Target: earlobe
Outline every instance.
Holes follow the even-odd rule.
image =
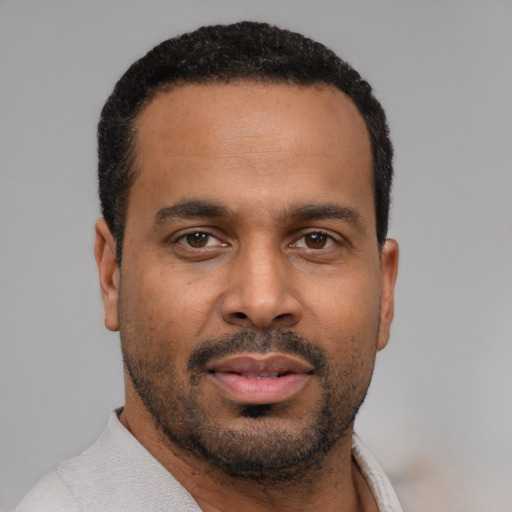
[[[382,281],[379,334],[377,345],[378,350],[382,350],[387,345],[390,335],[391,324],[394,316],[394,290],[398,272],[399,250],[397,242],[393,239],[387,239],[382,248],[381,253],[381,275]]]
[[[100,287],[104,306],[105,320],[105,325],[110,331],[118,331],[118,301],[119,295],[120,273],[116,256],[116,246],[114,237],[111,232],[104,219],[100,218],[95,225],[96,234],[94,252],[98,270]]]

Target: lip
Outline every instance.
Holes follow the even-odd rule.
[[[269,404],[282,402],[289,399],[300,391],[311,377],[314,368],[304,360],[290,355],[272,353],[270,354],[258,354],[246,353],[226,357],[206,365],[207,372],[216,385],[233,400],[241,404]]]

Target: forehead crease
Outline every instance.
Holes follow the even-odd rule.
[[[366,132],[366,126],[356,106],[343,92],[328,86],[316,87],[311,86],[299,87],[282,84],[263,87],[251,83],[209,86],[201,85],[188,85],[156,95],[140,112],[135,122],[135,128],[143,128],[151,133],[151,138],[156,139],[155,123],[159,128],[160,136],[175,135],[180,140],[184,133],[196,133],[201,130],[205,120],[209,123],[217,123],[220,133],[216,130],[215,141],[224,136],[228,145],[232,140],[232,132],[236,133],[237,145],[243,138],[250,147],[263,135],[279,141],[282,134],[281,128],[276,121],[283,113],[294,119],[299,127],[304,117],[315,118],[325,124],[340,126],[356,124]],[[208,130],[204,130],[204,135],[213,134]],[[264,132],[257,128],[265,125]]]

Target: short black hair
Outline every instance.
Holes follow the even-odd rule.
[[[304,85],[323,83],[331,85],[343,91],[354,103],[365,121],[370,137],[373,161],[373,178],[377,240],[381,246],[386,239],[389,219],[390,195],[393,171],[392,162],[393,151],[384,110],[373,94],[371,86],[353,68],[325,46],[302,35],[264,23],[244,21],[228,25],[204,26],[194,31],[162,42],[133,64],[119,80],[103,108],[98,128],[98,160],[99,192],[102,214],[115,238],[117,261],[121,263],[123,238],[128,195],[134,179],[134,122],[141,111],[158,92],[168,87],[190,83],[230,82],[237,80]]]

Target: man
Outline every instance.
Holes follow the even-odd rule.
[[[386,239],[393,157],[384,113],[365,80],[325,47],[302,36],[264,24],[244,22],[233,25],[206,27],[160,44],[130,68],[119,81],[103,110],[99,126],[99,179],[103,218],[97,222],[95,249],[107,329],[120,331],[125,373],[126,403],[114,413],[104,434],[96,444],[43,479],[16,510],[117,511],[265,511],[269,510],[396,511],[401,508],[382,470],[353,433],[354,419],[368,389],[377,352],[387,344],[393,313],[393,296],[398,264],[398,248],[395,240]]]

